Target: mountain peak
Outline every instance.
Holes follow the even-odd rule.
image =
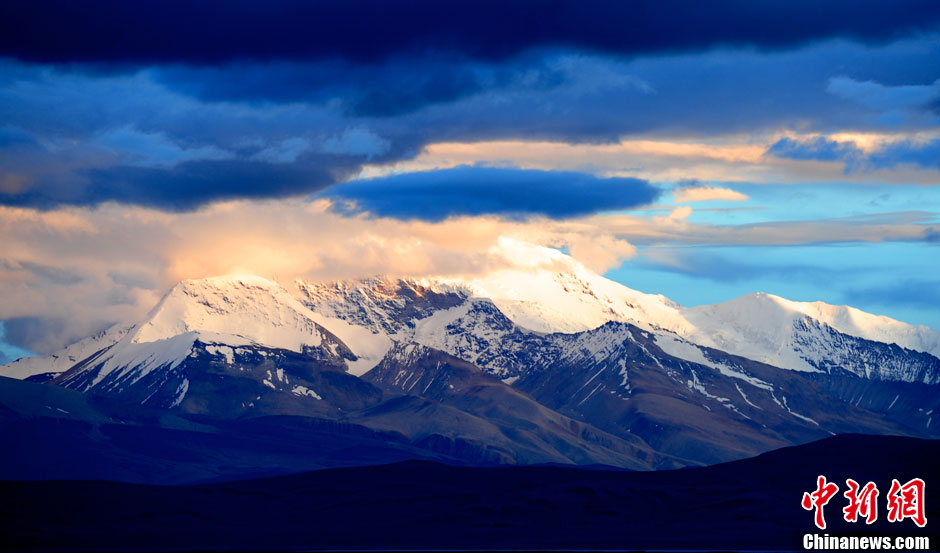
[[[218,287],[232,286],[239,287],[256,287],[268,289],[278,288],[280,285],[274,281],[257,275],[245,273],[235,273],[233,274],[224,275],[194,279],[187,279],[180,282],[177,286],[186,287],[196,287],[208,285]]]
[[[579,262],[560,250],[505,236],[501,236],[497,239],[497,244],[490,249],[491,253],[498,254],[519,267],[535,267],[559,263],[569,266],[584,266]]]
[[[503,259],[503,264],[487,273],[462,277],[436,277],[424,280],[437,289],[449,287],[464,291],[472,296],[490,300],[512,321],[523,328],[542,333],[560,332],[569,333],[593,329],[609,321],[632,321],[641,325],[651,324],[679,330],[691,328],[679,312],[679,306],[661,295],[648,294],[634,290],[601,276],[570,256],[559,250],[502,236],[489,252]]]
[[[912,350],[940,357],[940,333],[923,326],[910,325],[884,316],[871,314],[849,306],[832,305],[822,302],[806,302],[794,301],[764,292],[742,295],[727,302],[684,309],[683,313],[698,330],[684,337],[696,343],[707,345],[738,355],[781,367],[811,371],[817,370],[818,360],[835,353],[820,351],[838,345],[834,344],[824,347],[822,343],[828,341],[826,328],[843,334],[870,341],[896,345]],[[814,352],[799,344],[816,343]],[[813,330],[814,325],[822,325],[818,330]]]
[[[317,316],[298,301],[285,289],[275,282],[255,275],[229,275],[182,281],[169,291],[131,337],[133,343],[142,343],[168,339],[189,332],[195,332],[237,337],[271,347],[301,351],[304,345],[319,346],[321,334],[314,320]]]

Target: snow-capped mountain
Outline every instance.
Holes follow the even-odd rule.
[[[359,376],[375,366],[394,343],[411,338],[431,346],[441,345],[438,326],[457,315],[450,310],[465,310],[469,299],[486,299],[518,327],[539,333],[574,333],[596,328],[607,322],[627,322],[649,330],[672,332],[684,341],[716,349],[786,369],[815,371],[852,362],[854,353],[832,336],[850,336],[940,357],[940,332],[860,311],[852,307],[791,301],[764,293],[750,294],[724,303],[685,308],[660,295],[638,292],[594,273],[574,259],[557,250],[502,237],[492,253],[507,260],[507,267],[479,276],[465,278],[433,277],[402,279],[386,277],[336,282],[294,282],[288,291],[272,281],[252,276],[213,278],[184,282],[172,289],[145,321],[120,325],[49,356],[22,359],[1,368],[0,374],[21,378],[44,372],[59,372],[120,339],[133,323],[138,323],[129,341],[136,344],[168,339],[190,331],[228,336],[213,340],[238,344],[240,340],[301,352],[302,346],[318,344],[313,324],[328,329],[352,350],[357,360],[350,363],[350,371]],[[903,369],[888,371],[856,359],[852,372],[886,378],[911,378]]]
[[[846,306],[796,302],[760,292],[723,303],[689,308],[678,305],[661,295],[645,294],[604,278],[558,250],[502,238],[492,252],[514,265],[482,276],[467,278],[375,279],[329,283],[296,282],[300,299],[312,310],[370,330],[375,335],[399,341],[407,337],[432,347],[442,347],[447,340],[471,340],[478,332],[481,339],[491,331],[485,324],[463,337],[448,337],[443,328],[472,308],[467,300],[486,299],[517,327],[538,333],[573,333],[594,329],[608,322],[627,322],[648,330],[670,334],[686,342],[723,351],[785,369],[820,372],[838,366],[859,375],[890,380],[922,380],[928,383],[940,383],[940,374],[906,367],[905,353],[897,351],[890,361],[882,354],[868,356],[857,345],[859,339],[940,357],[940,333],[927,327],[908,324]],[[700,357],[686,347],[672,353],[692,352],[688,361],[697,361]],[[453,354],[459,350],[443,348]],[[912,365],[923,368],[922,361]]]
[[[560,332],[570,333],[593,329],[609,321],[633,321],[640,325],[663,328],[684,334],[695,330],[685,318],[679,305],[660,295],[642,293],[600,276],[561,251],[502,237],[491,252],[494,256],[503,258],[509,267],[493,271],[481,276],[463,279],[433,278],[428,280],[430,287],[450,287],[463,290],[471,296],[489,299],[508,317],[519,326],[541,333]]]
[[[229,364],[234,364],[236,353],[281,350],[295,352],[316,360],[328,359],[339,365],[354,357],[340,340],[315,322],[316,316],[276,283],[253,275],[225,277],[183,281],[172,289],[140,324],[134,326],[117,341],[82,360],[54,380],[57,384],[82,391],[108,391],[145,397],[145,401],[157,400],[165,402],[171,396],[170,407],[179,406],[190,388],[190,374],[178,369],[187,359],[198,356],[200,352],[222,356]]]
[[[0,375],[20,379],[47,380],[71,368],[91,355],[96,353],[105,348],[109,347],[123,338],[133,325],[116,324],[109,328],[70,345],[59,351],[49,355],[20,358],[0,368]]]
[[[118,326],[51,356],[21,360],[1,369],[3,375],[52,377],[51,384],[143,406],[226,420],[248,417],[299,416],[362,426],[439,454],[486,462],[602,462],[637,468],[718,462],[843,432],[891,433],[933,437],[932,415],[940,405],[940,333],[845,307],[796,302],[757,293],[722,304],[685,308],[659,295],[641,293],[599,276],[560,251],[503,238],[492,251],[506,262],[491,273],[470,277],[376,278],[336,282],[296,281],[285,286],[256,276],[232,276],[182,281],[142,320]]]
[[[924,326],[909,325],[884,316],[873,315],[849,306],[836,306],[818,302],[796,302],[765,293],[749,294],[721,304],[702,306],[683,310],[686,317],[698,330],[684,336],[692,341],[780,367],[798,370],[818,370],[835,359],[845,362],[849,360],[827,336],[833,332],[880,343],[895,344],[906,349],[940,356],[940,333]],[[870,367],[867,372],[884,373],[877,367]]]
[[[645,329],[629,323],[609,322],[593,330],[576,333],[536,334],[513,323],[489,300],[476,297],[459,306],[441,311],[415,324],[414,341],[469,361],[557,411],[622,437],[640,437],[661,453],[710,462],[779,447],[784,443],[808,440],[842,432],[899,432],[931,435],[932,414],[940,403],[935,385],[928,385],[940,371],[940,360],[926,354],[839,334],[840,348],[879,366],[906,369],[903,379],[872,377],[841,367],[828,367],[825,372],[788,371],[689,342],[668,331]]]
[[[192,332],[203,335],[215,335],[233,345],[242,345],[237,342],[253,343],[300,352],[306,347],[319,347],[323,339],[321,328],[313,320],[316,316],[275,282],[255,276],[230,276],[183,281],[172,289],[130,336],[130,342],[136,344],[149,343],[170,339]]]

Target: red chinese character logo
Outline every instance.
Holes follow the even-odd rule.
[[[826,529],[826,524],[823,512],[823,507],[837,494],[839,487],[834,483],[827,483],[825,476],[820,475],[817,479],[817,488],[813,493],[804,492],[802,500],[802,507],[807,510],[815,510],[815,524],[820,529]]]
[[[888,522],[899,522],[907,518],[912,519],[918,527],[924,527],[926,523],[924,500],[925,483],[920,477],[911,480],[902,486],[896,479],[892,479],[892,484],[888,496]]]
[[[846,482],[848,488],[843,495],[849,500],[849,504],[843,509],[844,515],[844,521],[855,523],[860,515],[866,518],[866,524],[873,524],[877,519],[877,499],[879,492],[875,483],[870,482],[860,489],[859,483],[851,479],[847,479]]]

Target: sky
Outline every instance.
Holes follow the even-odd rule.
[[[660,293],[688,306],[725,301],[760,290],[797,300],[845,304],[940,330],[940,4],[929,0],[870,1],[582,2],[384,2],[380,1],[74,2],[40,0],[0,3],[0,360],[50,352],[116,323],[140,319],[178,280],[247,271],[278,280],[355,278],[373,275],[472,275],[495,267],[487,251],[503,235],[562,249],[602,274],[640,291]]]

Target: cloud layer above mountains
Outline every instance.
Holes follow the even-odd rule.
[[[929,0],[829,2],[791,1],[702,3],[678,2],[302,2],[68,2],[40,0],[0,5],[0,321],[6,321],[7,340],[43,352],[101,326],[146,311],[173,279],[246,269],[272,276],[339,277],[385,272],[479,271],[488,247],[502,233],[561,247],[601,271],[630,260],[618,277],[626,283],[651,282],[667,295],[697,291],[690,304],[778,286],[759,269],[712,291],[719,267],[746,267],[756,248],[778,252],[772,267],[790,267],[804,299],[856,300],[895,314],[865,290],[897,290],[897,281],[930,283],[940,266],[907,265],[884,248],[911,246],[921,253],[910,258],[934,259],[940,210],[935,188],[940,181],[940,5]],[[850,247],[882,276],[851,287],[815,278],[833,256],[807,256],[801,248]],[[937,316],[892,292],[898,315],[940,326]],[[668,248],[706,248],[693,254],[664,256]]]
[[[47,1],[5,4],[0,10],[0,204],[44,208],[60,205],[96,205],[108,201],[173,210],[194,209],[212,202],[243,198],[276,198],[316,192],[358,176],[364,167],[407,161],[436,144],[512,140],[581,144],[615,144],[627,137],[652,135],[674,142],[700,137],[749,135],[785,159],[848,161],[773,142],[783,130],[829,134],[845,130],[906,134],[936,130],[940,119],[937,65],[939,9],[935,2],[912,0],[888,5],[881,2],[736,2],[697,6],[683,2],[577,3],[482,2],[464,3],[305,2],[168,4],[161,2],[79,4]],[[899,146],[870,162],[873,169],[907,164],[930,169],[931,148]],[[620,165],[617,176],[643,177],[644,166]],[[587,164],[570,170],[598,173]]]

